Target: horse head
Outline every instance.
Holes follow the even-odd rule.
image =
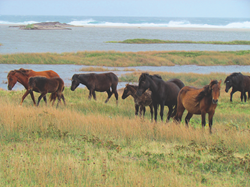
[[[73,91],[78,87],[80,83],[79,76],[78,74],[74,74],[72,77],[72,78],[71,82],[72,80],[71,85],[71,90]]]
[[[17,71],[13,70],[9,72],[7,76],[8,82],[8,90],[12,90],[12,89],[15,85],[17,81],[18,77],[16,76],[16,72]]]
[[[150,78],[150,75],[147,73],[142,73],[140,77],[139,78],[139,83],[138,88],[136,93],[139,97],[140,96],[150,87],[150,83],[148,79]]]
[[[125,99],[131,94],[129,89],[128,88],[129,84],[126,84],[126,87],[125,87],[123,92],[122,99]]]
[[[220,79],[219,83],[217,80],[212,80],[209,85],[209,90],[211,90],[212,99],[212,103],[215,104],[219,103],[218,102],[218,99],[220,95],[220,85],[222,81]]]
[[[226,78],[224,82],[226,85],[225,92],[227,93],[230,88],[235,85],[238,86],[239,86],[240,81],[243,79],[243,75],[239,72],[240,73],[233,73],[227,77]]]

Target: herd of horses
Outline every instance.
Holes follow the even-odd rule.
[[[158,75],[150,75],[147,73],[142,73],[139,78],[139,85],[133,85],[127,84],[123,92],[122,99],[126,98],[130,95],[134,98],[135,108],[135,115],[137,115],[140,108],[140,116],[145,114],[145,107],[149,105],[151,114],[151,119],[153,122],[153,112],[155,121],[157,121],[157,111],[160,104],[160,117],[163,122],[164,105],[168,107],[167,121],[172,117],[175,121],[180,122],[184,111],[187,110],[187,114],[185,118],[185,122],[187,126],[189,121],[194,114],[201,115],[202,121],[202,125],[203,129],[205,125],[205,116],[208,112],[209,126],[210,133],[212,133],[212,124],[213,118],[220,94],[220,86],[222,81],[213,80],[207,85],[202,88],[198,88],[190,86],[185,86],[181,80],[177,79],[172,79],[165,81]],[[57,73],[51,70],[45,71],[32,71],[34,70],[20,68],[19,70],[13,70],[9,72],[7,76],[8,82],[8,89],[11,90],[18,81],[20,83],[25,87],[26,91],[22,97],[20,105],[22,104],[27,95],[30,94],[34,104],[38,106],[42,97],[47,105],[46,93],[51,93],[50,100],[53,106],[56,99],[58,99],[57,108],[62,99],[65,105],[66,105],[63,93],[64,89],[64,82]],[[96,96],[95,91],[102,92],[107,92],[108,96],[105,102],[106,104],[114,93],[116,100],[117,105],[118,103],[118,94],[117,92],[118,78],[113,72],[97,74],[93,73],[85,74],[75,74],[73,75],[70,89],[73,91],[81,84],[85,85],[89,91],[89,100],[92,96],[96,101]],[[232,73],[231,75],[227,76],[224,82],[226,85],[225,91],[227,92],[232,86],[232,90],[230,94],[230,101],[232,101],[233,94],[237,91],[241,91],[241,101],[246,101],[246,92],[248,92],[248,99],[250,95],[250,77],[239,73]],[[33,91],[38,92],[41,94],[38,98],[37,105],[34,96]]]

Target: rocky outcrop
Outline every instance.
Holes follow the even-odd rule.
[[[68,27],[72,27],[74,26],[65,23],[55,22],[43,22],[39,23],[31,24],[26,25],[16,26],[23,30],[70,30],[72,29]]]

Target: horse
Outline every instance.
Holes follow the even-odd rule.
[[[123,92],[122,99],[126,99],[127,97],[131,95],[134,99],[135,107],[135,115],[138,115],[138,111],[140,107],[140,118],[143,110],[143,118],[145,115],[145,106],[149,106],[150,108],[151,117],[151,121],[153,121],[153,105],[151,97],[151,91],[148,90],[144,92],[141,96],[139,96],[136,94],[138,87],[139,86],[134,85],[126,84],[126,87],[125,87]]]
[[[243,96],[246,103],[246,93],[244,92],[248,92],[248,100],[250,96],[250,77],[242,74],[240,72],[238,73],[235,72],[226,77],[225,81],[224,82],[226,85],[225,92],[227,93],[232,86],[232,90],[230,94],[230,100],[232,103],[232,99],[233,95],[236,91],[240,91],[241,93],[241,103],[243,100]]]
[[[174,83],[170,81],[163,81],[161,77],[157,75],[150,75],[147,73],[142,73],[139,78],[139,84],[137,92],[137,96],[141,96],[149,87],[152,92],[151,97],[153,102],[155,117],[155,121],[157,121],[157,113],[158,105],[162,106],[161,107],[160,112],[161,119],[163,122],[163,119],[164,105],[168,106],[169,110],[167,118],[167,122],[172,116],[173,115],[171,114],[176,112],[172,109],[175,107],[176,109],[177,101],[177,96],[180,90],[180,88]]]
[[[25,87],[26,91],[22,97],[22,99],[20,104],[21,106],[23,102],[27,95],[30,94],[34,104],[35,106],[36,104],[33,92],[29,92],[28,87],[28,81],[30,77],[39,76],[41,76],[49,78],[55,77],[59,77],[59,75],[55,72],[51,70],[45,71],[35,71],[27,69],[20,68],[19,70],[12,70],[8,73],[7,77],[8,81],[8,90],[13,90],[11,89],[15,86],[16,82],[18,82],[20,83]],[[56,95],[51,93],[50,100],[54,102],[56,98]],[[34,87],[33,91],[37,92],[39,91],[35,88]],[[46,102],[46,97],[44,97],[44,101]]]
[[[93,94],[93,97],[96,101],[96,96],[95,91],[101,92],[105,92],[106,91],[108,95],[108,97],[105,101],[105,103],[107,103],[112,95],[114,92],[114,94],[116,98],[116,104],[118,104],[118,95],[117,90],[118,78],[114,73],[110,72],[109,73],[95,74],[97,73],[81,74],[75,74],[72,76],[71,89],[73,91],[78,87],[80,83],[84,85],[88,88],[89,92],[89,101],[91,98]],[[111,91],[110,89],[111,87]]]
[[[28,84],[29,84],[28,88],[29,92],[31,92],[35,89],[34,88],[41,94],[38,98],[37,106],[38,106],[41,99],[43,97],[48,93],[56,93],[58,99],[57,108],[60,101],[61,103],[61,97],[65,105],[66,105],[64,96],[62,92],[63,92],[64,88],[64,82],[61,78],[57,77],[52,78],[40,77],[30,77],[29,80]],[[52,105],[52,107],[54,103],[53,101]]]
[[[201,88],[197,88],[188,86],[183,87],[180,91],[178,95],[177,102],[177,109],[176,116],[173,118],[180,123],[184,110],[185,112],[185,108],[188,112],[188,113],[185,119],[186,126],[188,127],[188,123],[193,115],[194,114],[196,114],[201,115],[202,121],[202,128],[204,129],[206,123],[205,122],[205,116],[207,112],[208,114],[210,133],[212,133],[212,123],[214,114],[218,103],[218,99],[220,95],[220,89],[221,79],[219,82],[216,80],[212,80],[209,84],[200,89]]]

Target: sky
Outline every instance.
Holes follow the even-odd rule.
[[[59,15],[61,16],[66,15],[75,16],[124,16],[147,17],[219,17],[228,18],[226,17],[235,18],[250,18],[250,0],[0,0],[0,15]]]

